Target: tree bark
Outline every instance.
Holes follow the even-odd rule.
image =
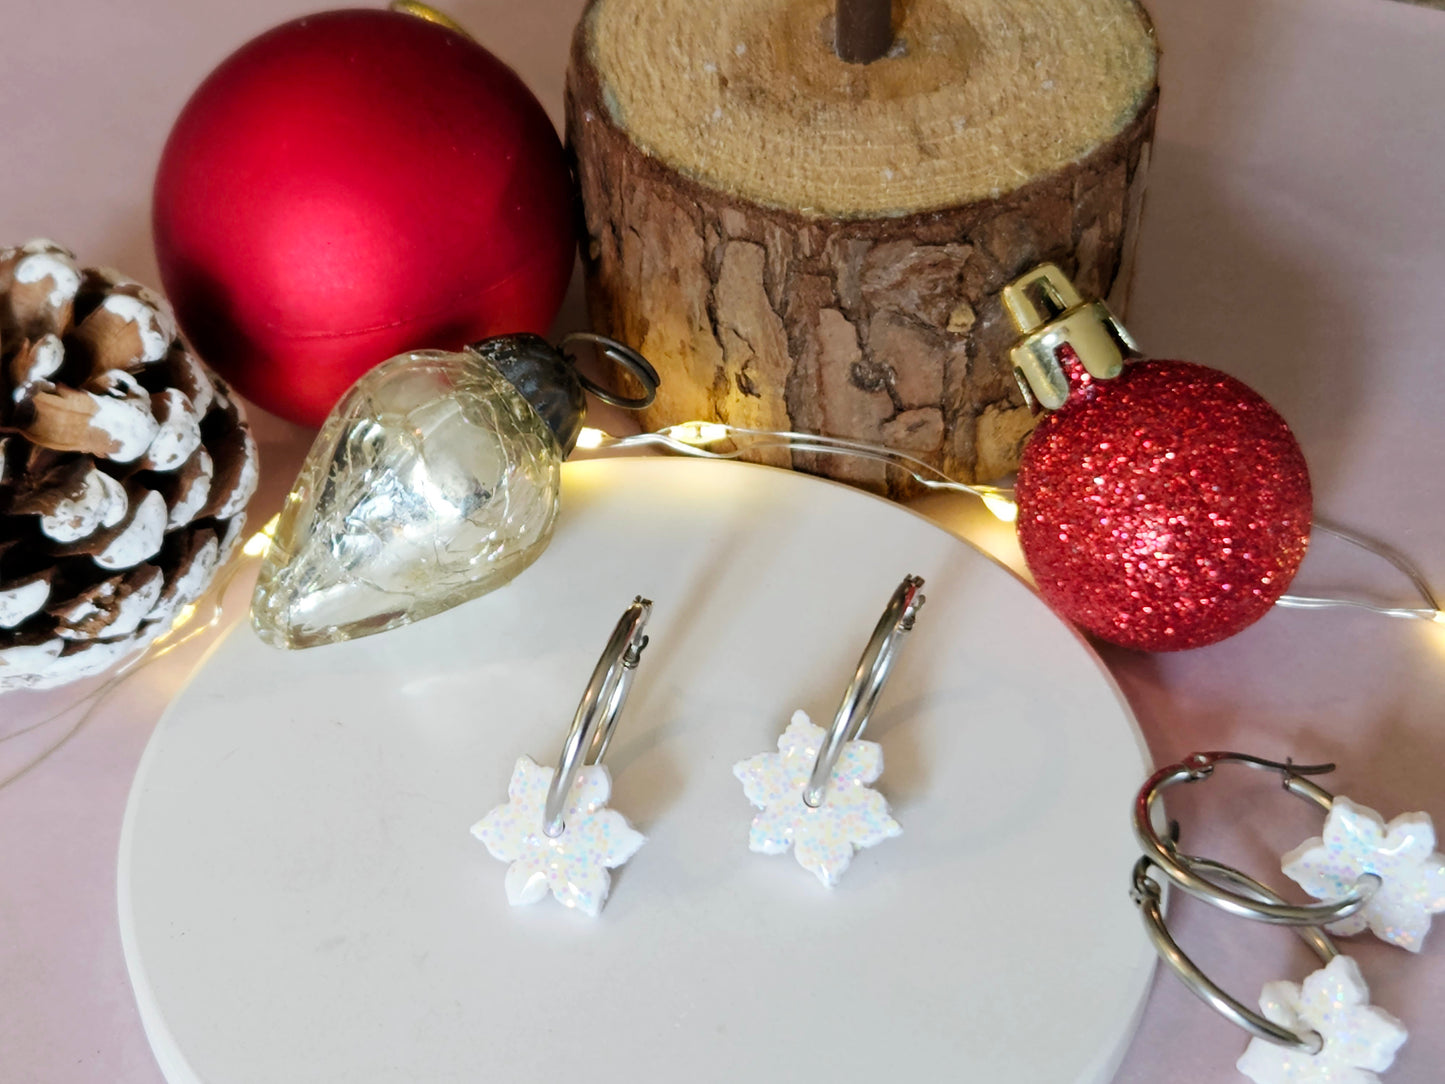
[[[1085,293],[1123,305],[1155,118],[1157,90],[1122,130],[1079,160],[997,196],[912,214],[829,218],[754,201],[703,183],[644,150],[614,119],[589,43],[589,18],[584,16],[573,42],[566,97],[567,129],[585,209],[584,265],[593,327],[643,351],[660,370],[663,387],[642,421],[651,428],[698,418],[757,428],[800,430],[868,441],[909,453],[962,480],[990,480],[1011,472],[1033,423],[1015,383],[1007,352],[1016,337],[998,299],[1002,287],[1040,261],[1058,262]],[[879,463],[794,454],[792,466],[898,495],[908,487]]]

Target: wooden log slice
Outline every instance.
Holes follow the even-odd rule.
[[[643,351],[658,366],[664,385],[643,423],[655,427],[693,419],[824,433],[890,445],[964,479],[989,479],[1011,471],[1033,422],[1016,387],[1006,353],[1014,337],[997,296],[1005,284],[1041,260],[1057,261],[1085,291],[1122,305],[1155,117],[1157,53],[1148,19],[1133,0],[897,0],[893,50],[872,64],[846,64],[832,53],[832,0],[591,0],[574,37],[567,87],[567,126],[585,207],[587,292],[594,327]],[[873,462],[796,456],[794,465],[882,490],[885,468]]]

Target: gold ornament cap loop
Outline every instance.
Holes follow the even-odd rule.
[[[1004,288],[1002,295],[1003,303],[1015,327],[1024,337],[1009,351],[1017,382],[1030,409],[1059,409],[1067,401],[1070,389],[1067,375],[1057,359],[1057,348],[1067,345],[1077,355],[1085,370],[1096,379],[1111,379],[1120,375],[1127,355],[1138,351],[1133,338],[1102,301],[1085,302],[1071,281],[1056,264],[1048,263],[1038,266]]]

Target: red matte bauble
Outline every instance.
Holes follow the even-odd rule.
[[[1019,542],[1040,591],[1051,606],[1090,633],[1119,645],[1153,651],[1199,647],[1233,635],[1261,617],[1286,589],[1306,553],[1312,509],[1308,469],[1297,442],[1281,416],[1252,389],[1220,371],[1185,362],[1151,360],[1129,364],[1115,379],[1091,381],[1064,347],[1061,356],[1075,389],[1063,407],[1043,418],[1024,449],[1017,484]]]
[[[163,152],[154,189],[154,234],[161,275],[181,325],[199,354],[255,403],[288,419],[317,426],[340,395],[369,368],[406,349],[459,347],[468,341],[511,332],[546,332],[562,300],[575,255],[571,180],[560,143],[547,114],[516,74],[479,45],[453,30],[397,11],[347,10],[309,16],[276,28],[239,49],[208,77],[183,109]]]

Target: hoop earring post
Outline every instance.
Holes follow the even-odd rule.
[[[832,725],[825,736],[814,764],[807,788],[803,791],[803,801],[810,808],[818,808],[844,746],[861,735],[869,720],[891,671],[900,643],[912,629],[918,611],[927,599],[920,592],[924,581],[916,575],[905,577],[893,594],[862,655]]]
[[[556,838],[563,833],[567,797],[583,766],[601,762],[610,742],[642,653],[649,639],[642,633],[651,614],[652,602],[638,596],[620,618],[592,674],[576,712],[546,798],[543,822],[544,833],[550,838]]]

